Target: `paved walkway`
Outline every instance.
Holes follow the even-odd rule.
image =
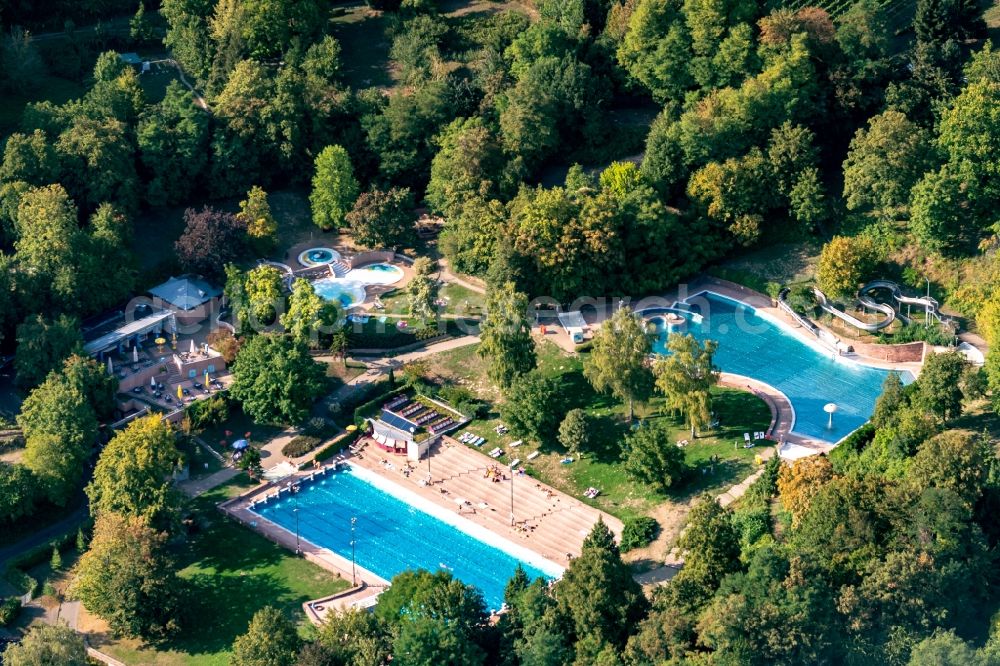
[[[185,493],[191,497],[196,497],[214,488],[227,482],[239,474],[241,471],[233,468],[224,468],[208,476],[197,479],[185,481],[178,484],[178,487]]]
[[[378,381],[391,370],[397,370],[408,363],[439,353],[478,343],[480,338],[471,335],[446,340],[415,351],[402,354],[397,356],[362,360],[368,367],[365,372],[350,380],[333,392],[325,399],[326,403],[344,400],[361,387]]]

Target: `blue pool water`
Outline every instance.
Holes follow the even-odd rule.
[[[496,610],[502,606],[504,588],[519,562],[532,579],[540,576],[550,578],[559,575],[560,571],[543,571],[438,519],[383,491],[354,472],[341,470],[302,484],[300,492],[273,500],[254,509],[256,513],[294,533],[296,528],[295,507],[299,510],[299,533],[303,539],[351,559],[351,518],[355,516],[355,557],[358,565],[388,580],[404,570],[421,568],[432,571],[445,567],[457,578],[480,589],[483,594],[488,608]]]
[[[364,286],[356,282],[330,277],[325,277],[312,282],[315,293],[326,300],[337,302],[345,309],[361,303],[365,300],[366,294]]]
[[[804,342],[781,326],[759,316],[752,307],[714,294],[705,293],[692,298],[683,315],[688,321],[687,326],[677,332],[693,334],[699,340],[712,339],[719,343],[714,362],[721,370],[750,377],[766,383],[783,392],[791,402],[796,416],[793,432],[834,443],[862,425],[871,415],[888,371],[837,358],[832,351],[823,352]],[[832,428],[827,428],[828,416],[822,409],[829,402],[837,405]],[[654,343],[654,351],[664,353],[667,335],[664,331]],[[902,373],[903,383],[913,381],[910,373]]]

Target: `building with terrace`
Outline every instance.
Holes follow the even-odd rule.
[[[392,398],[383,404],[379,415],[368,419],[369,430],[366,434],[380,450],[398,455],[405,455],[408,461],[419,461],[435,442],[442,436],[468,422],[468,418],[444,403],[422,395],[408,393]]]

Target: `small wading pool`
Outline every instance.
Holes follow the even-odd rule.
[[[463,582],[477,587],[483,593],[488,609],[499,610],[503,602],[504,587],[520,563],[530,578],[555,578],[563,575],[561,567],[498,535],[364,469],[348,468],[301,483],[301,491],[255,506],[255,513],[293,533],[297,529],[303,539],[319,547],[328,549],[349,560],[353,555],[358,565],[387,580],[400,572],[411,569],[446,570]],[[351,519],[356,519],[352,534]]]
[[[313,267],[332,263],[338,260],[341,255],[335,250],[331,248],[318,247],[306,250],[300,253],[297,258],[299,263],[306,267]]]

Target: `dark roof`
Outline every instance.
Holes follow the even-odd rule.
[[[151,289],[150,293],[177,308],[184,310],[191,310],[221,295],[222,291],[197,277],[183,276],[179,278],[172,277],[167,281]]]

